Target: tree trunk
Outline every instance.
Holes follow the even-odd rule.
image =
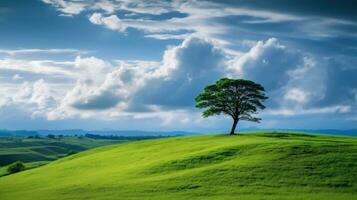
[[[233,125],[231,130],[230,135],[234,135],[235,134],[235,130],[238,123],[238,119],[234,119]]]

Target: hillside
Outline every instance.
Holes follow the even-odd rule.
[[[41,136],[28,136],[26,137],[22,136],[0,137],[0,177],[8,174],[7,169],[9,164],[17,161],[21,161],[25,163],[25,168],[29,169],[38,167],[65,156],[78,152],[93,148],[110,144],[141,140],[153,138],[152,136],[128,137],[103,136],[87,134],[84,136],[54,136],[50,138]]]
[[[85,137],[71,137],[53,138],[55,139],[44,137],[0,137],[0,167],[11,163],[17,161],[29,162],[50,161],[57,159],[66,155],[70,152],[77,152],[96,147],[115,143],[124,142],[128,140],[120,140],[98,139],[93,139]]]
[[[181,137],[142,141],[101,147],[60,159],[44,166],[0,178],[0,199],[4,200],[17,199],[55,200],[64,199],[177,199],[357,199],[357,138],[285,133],[247,133],[237,136],[217,135]]]

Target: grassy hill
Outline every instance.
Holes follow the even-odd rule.
[[[249,133],[236,136],[218,135],[169,138],[111,145],[90,150],[57,160],[44,166],[0,178],[0,199],[5,200],[15,199],[19,200],[24,199],[49,200],[56,199],[94,199],[98,200],[113,199],[232,199],[357,199],[357,138],[285,133]]]
[[[65,155],[70,152],[77,152],[96,147],[115,143],[121,141],[115,140],[104,140],[94,139],[83,137],[71,137],[55,138],[55,139],[44,137],[37,138],[19,137],[0,137],[0,166],[3,166],[19,160],[25,162],[49,161],[57,159]]]
[[[0,137],[0,176],[8,175],[7,169],[9,164],[18,161],[24,162],[27,169],[38,167],[57,159],[68,155],[69,154],[82,151],[96,147],[110,144],[127,142],[129,141],[146,139],[151,137],[114,137],[90,135],[92,137],[78,136],[66,136],[53,138],[33,136],[26,137],[20,136],[12,137],[14,136]]]

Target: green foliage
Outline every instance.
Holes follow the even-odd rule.
[[[252,115],[257,113],[258,109],[263,109],[266,107],[262,104],[266,99],[264,87],[252,81],[241,79],[235,79],[223,78],[219,80],[213,85],[210,85],[204,88],[204,91],[195,98],[197,108],[207,108],[203,112],[202,116],[207,117],[215,115],[225,114],[231,116],[234,121],[231,134],[233,134],[236,126],[239,120],[242,120],[255,122],[259,122],[261,119]]]
[[[246,133],[233,137],[222,135],[179,137],[111,145],[90,150],[66,157],[39,168],[28,170],[18,174],[0,177],[0,192],[1,200],[8,200],[12,199],[23,200],[31,199],[42,200],[72,199],[83,200],[94,199],[98,200],[111,199],[119,200],[152,199],[187,199],[204,200],[263,199],[267,200],[284,199],[317,199],[332,200],[357,199],[357,139],[350,137],[339,137],[329,136],[271,132],[269,133]]]
[[[19,172],[24,170],[25,168],[25,166],[23,162],[19,161],[18,161],[8,166],[10,167],[7,168],[7,172],[11,174]]]

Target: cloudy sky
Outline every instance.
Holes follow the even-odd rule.
[[[129,0],[0,0],[0,129],[70,129],[74,128],[93,129],[180,130],[210,132],[228,130],[232,121],[225,117],[201,118],[199,110],[195,109],[193,99],[204,87],[222,77],[250,79],[260,83],[266,88],[269,99],[266,103],[267,107],[261,114],[263,120],[261,124],[245,123],[239,124],[239,128],[255,127],[262,128],[307,128],[311,129],[332,128],[344,129],[357,128],[357,2],[352,0],[314,0],[268,0],[264,1],[252,0],[207,1],[201,0],[153,0],[147,1]]]

